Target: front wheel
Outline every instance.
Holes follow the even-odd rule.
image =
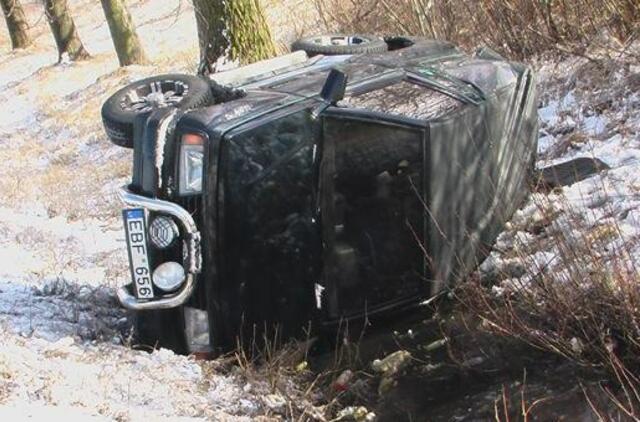
[[[166,348],[180,354],[187,354],[188,350],[185,332],[184,314],[182,306],[174,309],[140,311],[136,312],[134,317],[135,339],[134,345],[145,350],[151,351],[160,348]]]
[[[171,107],[186,110],[207,105],[213,101],[210,85],[205,79],[193,75],[175,74],[168,74],[151,77],[134,82],[114,93],[104,104],[101,111],[104,128],[111,141],[117,145],[129,148],[133,148],[133,124],[137,116],[148,113],[159,108]]]

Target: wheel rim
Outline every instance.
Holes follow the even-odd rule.
[[[359,36],[319,36],[312,39],[312,43],[325,46],[347,46],[360,45],[365,44],[371,42],[371,40],[367,38]]]
[[[143,85],[133,87],[126,92],[121,103],[121,107],[125,111],[137,113],[144,113],[155,109],[179,105],[188,93],[188,86],[185,82],[170,80],[163,80],[159,81],[153,81]]]

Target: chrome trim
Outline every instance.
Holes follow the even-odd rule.
[[[184,230],[186,235],[188,254],[186,265],[186,281],[178,292],[170,296],[147,301],[141,301],[133,295],[123,286],[117,290],[117,296],[120,302],[125,308],[137,311],[155,309],[168,309],[182,305],[189,299],[196,287],[196,274],[200,273],[202,260],[200,246],[200,234],[190,213],[178,205],[164,200],[154,199],[132,193],[126,185],[118,190],[118,196],[125,205],[144,208],[149,210],[168,214],[176,218]]]

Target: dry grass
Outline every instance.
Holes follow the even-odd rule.
[[[620,411],[633,418],[640,418],[640,380],[637,376],[640,366],[640,275],[630,252],[639,240],[625,237],[614,223],[592,227],[586,225],[582,216],[565,210],[572,231],[554,230],[551,223],[554,217],[549,214],[549,204],[542,199],[537,205],[547,218],[536,230],[546,231],[547,235],[542,237],[540,249],[553,245],[556,252],[552,262],[542,264],[532,259],[527,248],[514,245],[515,258],[534,276],[525,281],[511,281],[504,290],[493,291],[478,280],[472,280],[460,290],[458,297],[464,309],[478,315],[485,330],[501,337],[518,339],[535,348],[556,354],[597,373],[607,374],[615,383],[601,389]],[[604,245],[611,245],[615,239],[619,247],[607,251]]]
[[[307,34],[326,31],[326,29],[320,25],[320,17],[314,6],[313,0],[261,0],[263,11],[269,24],[278,54],[283,54],[289,51],[290,44],[297,39]]]
[[[639,36],[640,4],[633,0],[577,0],[573,1],[531,0],[482,0],[475,2],[460,0],[441,1],[425,0],[407,0],[400,2],[391,2],[387,0],[342,1],[336,0],[325,1],[316,0],[315,3],[325,25],[329,30],[366,33],[419,35],[448,40],[469,48],[484,44],[512,57],[520,59],[554,48],[581,54],[596,41],[605,29],[620,42],[620,49],[624,48],[623,43]]]
[[[276,338],[264,338],[260,341],[253,341],[251,347],[244,347],[240,345],[228,360],[232,364],[238,368],[247,385],[251,385],[255,389],[260,390],[265,397],[265,404],[275,414],[279,414],[292,421],[328,421],[330,415],[336,411],[336,398],[327,397],[325,380],[331,378],[331,371],[324,371],[318,374],[308,369],[308,351],[313,341],[291,341],[284,344]],[[282,406],[272,406],[278,401],[282,401]]]
[[[3,359],[0,359],[0,405],[5,402],[5,400],[9,397],[11,389],[11,380],[12,378],[11,373],[7,364]]]

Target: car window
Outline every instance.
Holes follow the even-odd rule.
[[[324,121],[324,146],[328,154],[323,158],[334,162],[322,179],[333,181],[332,194],[325,206],[325,215],[333,221],[325,221],[325,242],[328,254],[325,271],[337,292],[339,313],[344,314],[364,308],[372,309],[383,304],[419,295],[424,288],[423,274],[424,264],[418,240],[423,238],[423,215],[421,203],[423,168],[423,134],[421,130],[371,121],[327,116]]]
[[[461,106],[462,102],[431,88],[407,81],[400,82],[377,89],[355,96],[349,96],[340,102],[339,106],[364,109],[371,111],[393,114],[421,120],[426,120],[438,117],[454,110]]]
[[[231,136],[222,147],[222,170],[224,221],[221,228],[223,232],[224,282],[242,289],[244,300],[251,302],[251,297],[270,297],[278,306],[277,317],[284,321],[302,317],[306,309],[312,309],[313,295],[310,290],[315,276],[315,261],[319,256],[320,240],[316,234],[315,165],[315,144],[308,109],[296,113],[278,117]],[[274,316],[260,313],[266,310],[257,305],[245,308],[252,320],[266,320]]]
[[[518,76],[512,67],[507,62],[490,61],[474,59],[470,59],[451,65],[443,66],[443,70],[453,77],[470,82],[481,89],[484,93],[488,94],[501,89],[517,82]]]
[[[304,143],[310,143],[313,137],[311,128],[310,115],[306,109],[295,113],[275,118],[263,124],[258,124],[247,130],[241,129],[228,136],[229,162],[234,180],[243,185],[247,184],[265,176],[265,172],[267,172],[279,163],[283,156],[287,155]]]

